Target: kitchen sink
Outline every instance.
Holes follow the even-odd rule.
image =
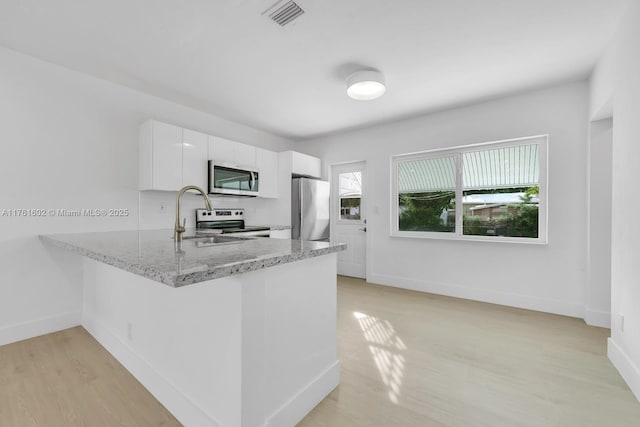
[[[193,236],[184,236],[182,240],[190,240],[194,241],[196,247],[203,247],[233,244],[241,243],[248,240],[254,240],[254,238],[246,237],[234,237],[218,235],[203,236],[199,235],[195,235]]]

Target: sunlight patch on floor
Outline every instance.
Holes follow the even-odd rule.
[[[403,354],[407,349],[402,339],[398,336],[390,322],[358,312],[354,312],[354,316],[357,320],[363,333],[364,337],[369,344],[369,349],[383,382],[388,389],[388,395],[391,402],[398,403],[404,372],[405,358]]]

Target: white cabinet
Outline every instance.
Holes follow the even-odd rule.
[[[229,163],[243,167],[254,168],[258,170],[259,176],[259,197],[272,198],[277,198],[279,194],[278,189],[278,153],[249,145],[214,136],[208,136],[208,155],[210,160],[219,163]]]
[[[278,230],[271,230],[270,233],[270,238],[281,239],[290,239],[291,237],[291,229],[282,229]]]
[[[292,174],[303,175],[318,178],[322,177],[321,164],[321,159],[301,153],[292,151]]]
[[[214,162],[229,163],[235,163],[235,146],[237,143],[223,138],[212,136],[208,136],[208,142],[209,146],[208,151],[209,160],[213,160]]]
[[[256,152],[257,148],[253,146],[241,143],[236,143],[235,150],[235,164],[246,166],[255,167],[256,163]]]
[[[153,120],[149,120],[140,127],[139,156],[139,190],[153,190],[176,191],[187,185],[197,185],[206,191],[207,183],[208,136],[204,134]]]
[[[256,168],[258,169],[259,177],[259,197],[272,198],[276,198],[279,196],[278,187],[278,153],[268,150],[260,148],[256,148]]]
[[[209,152],[209,159],[219,163],[228,163],[255,168],[256,160],[256,148],[249,145],[214,136],[208,136]]]
[[[208,190],[208,160],[224,163],[228,163],[259,170],[259,197],[272,198],[279,198],[279,157],[278,153],[249,145],[210,135],[153,120],[149,120],[140,127],[139,190],[153,190],[176,191],[187,185],[195,185]],[[318,159],[298,153],[294,153],[302,165],[296,173],[314,176],[319,176],[320,167]],[[314,160],[318,162],[316,166]]]
[[[208,135],[187,129],[183,129],[182,146],[182,186],[191,185],[195,185],[207,192],[208,182],[208,167],[207,163],[208,155]]]
[[[159,190],[176,191],[180,189],[182,185],[182,128],[151,120],[144,123],[140,130],[140,142],[139,146],[140,154],[139,186],[141,190]]]

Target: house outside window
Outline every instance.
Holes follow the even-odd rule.
[[[362,179],[361,172],[349,172],[339,174],[339,196],[340,220],[345,221],[349,221],[353,220],[357,221],[361,221],[361,206],[362,184]]]
[[[546,135],[407,154],[392,156],[392,211],[391,232],[392,236],[533,243],[547,243],[547,138]]]

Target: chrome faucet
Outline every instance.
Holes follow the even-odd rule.
[[[204,199],[206,208],[209,212],[213,209],[210,201],[208,197],[204,191],[199,187],[194,185],[190,185],[184,187],[178,192],[176,202],[176,218],[174,232],[174,240],[177,242],[182,242],[182,235],[186,230],[186,217],[181,225],[180,223],[180,212],[181,200],[182,196],[186,191],[193,190],[200,192]]]

